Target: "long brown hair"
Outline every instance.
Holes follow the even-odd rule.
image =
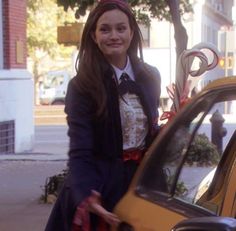
[[[102,14],[108,11],[116,9],[120,10],[126,14],[129,20],[130,27],[134,34],[129,48],[127,52],[131,59],[137,59],[139,50],[140,57],[142,58],[142,36],[139,28],[135,18],[129,5],[125,1],[121,0],[101,0],[98,4],[90,13],[87,20],[83,31],[79,53],[77,59],[76,66],[77,74],[75,80],[79,89],[83,93],[88,93],[90,97],[94,100],[96,107],[96,115],[101,116],[105,110],[107,96],[103,82],[104,74],[104,67],[108,64],[104,56],[92,38],[91,34],[96,31],[96,25],[98,20]]]

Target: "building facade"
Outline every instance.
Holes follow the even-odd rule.
[[[27,54],[26,45],[26,0],[0,0],[0,153],[17,153],[29,151],[33,148],[34,140],[34,118],[33,114],[34,108],[33,78],[27,70],[26,61]],[[186,27],[188,35],[188,48],[192,48],[195,45],[201,42],[207,42],[212,43],[219,48],[221,57],[225,55],[225,47],[221,44],[231,44],[234,51],[228,50],[226,51],[235,58],[235,46],[223,36],[230,31],[234,32],[235,28],[232,18],[232,8],[236,3],[232,0],[192,0],[194,14],[184,15],[184,26]],[[167,98],[166,86],[175,81],[175,66],[176,62],[174,33],[173,26],[168,22],[163,22],[153,19],[150,28],[143,28],[145,43],[144,55],[145,61],[157,67],[160,71],[162,78],[162,99]],[[209,81],[226,75],[231,75],[235,69],[235,64],[234,68],[227,69],[227,73],[224,68],[218,67],[205,75],[201,82],[202,86],[206,85]]]
[[[0,154],[13,153],[17,153],[29,151],[33,148],[34,136],[33,109],[33,80],[31,74],[27,71],[26,62],[27,53],[26,46],[26,0],[0,0]]]
[[[232,16],[232,8],[236,3],[232,0],[192,0],[193,14],[188,14],[183,16],[183,23],[187,31],[188,37],[188,43],[187,48],[189,49],[201,42],[214,44],[216,48],[218,48],[220,57],[225,57],[225,44],[231,44],[235,50],[235,45],[233,45],[231,40],[225,38],[223,34],[230,31],[234,31]],[[160,21],[153,19],[147,34],[143,36],[146,38],[146,44],[150,44],[144,49],[144,57],[146,61],[155,66],[160,70],[162,78],[162,98],[167,98],[168,96],[166,89],[168,85],[175,82],[175,78],[176,72],[175,68],[176,62],[174,31],[173,25],[165,21]],[[233,67],[227,68],[227,73],[224,67],[217,66],[215,69],[205,73],[201,81],[199,81],[199,88],[203,87],[211,81],[224,76],[233,74]],[[226,55],[235,56],[232,52],[228,51]]]
[[[234,4],[234,0],[229,0],[225,1],[221,0],[207,0],[203,1],[197,1],[196,8],[195,21],[194,19],[195,25],[199,20],[199,30],[194,30],[194,35],[192,39],[195,42],[200,41],[213,44],[218,48],[220,59],[225,59],[225,65],[221,66],[219,65],[213,70],[209,72],[205,73],[204,77],[201,82],[201,87],[203,87],[213,80],[221,77],[228,76],[233,74],[233,67],[226,63],[228,58],[233,55],[233,49],[228,49],[230,44],[231,47],[233,47],[232,41],[227,35],[234,30],[233,29],[232,8]]]

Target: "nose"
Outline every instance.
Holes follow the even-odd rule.
[[[111,39],[118,39],[118,34],[116,30],[112,30],[110,36]]]

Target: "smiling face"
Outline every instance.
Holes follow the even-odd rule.
[[[117,9],[107,11],[101,15],[97,22],[96,27],[95,33],[93,34],[93,38],[95,42],[108,61],[114,65],[120,68],[124,67],[126,63],[127,51],[130,45],[133,36],[133,32],[130,27],[129,20],[126,14],[121,11]]]

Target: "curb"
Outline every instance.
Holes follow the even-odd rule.
[[[24,154],[20,153],[16,154],[0,154],[0,161],[66,161],[68,160],[68,156],[64,154],[60,154],[42,153],[26,153],[28,154],[23,153]]]

